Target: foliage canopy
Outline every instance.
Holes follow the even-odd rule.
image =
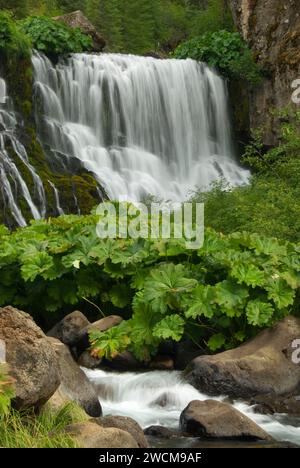
[[[47,54],[56,54],[77,53],[87,51],[92,48],[92,39],[81,31],[79,28],[70,28],[65,25],[50,18],[41,16],[34,16],[20,22],[21,30],[30,38],[34,48]]]
[[[259,67],[255,62],[253,55],[246,43],[242,38],[239,33],[221,30],[210,33],[206,33],[200,37],[194,38],[178,46],[174,53],[174,57],[180,59],[190,58],[199,61],[205,62],[209,65],[216,68],[225,76],[232,79],[243,79],[253,84],[259,83],[261,77]]]

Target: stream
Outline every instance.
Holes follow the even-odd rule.
[[[97,388],[104,415],[128,416],[137,421],[144,429],[150,426],[157,425],[178,430],[180,414],[193,399],[202,401],[213,398],[200,392],[184,381],[181,372],[173,371],[156,371],[140,373],[126,373],[108,372],[101,370],[91,370],[83,369],[90,380]],[[289,442],[295,444],[300,444],[300,418],[295,418],[284,415],[269,416],[255,413],[253,407],[242,401],[233,401],[234,407],[254,421],[275,439],[280,442]],[[198,447],[199,439],[180,439],[176,441],[168,441],[168,446],[179,447]],[[204,441],[200,447],[213,446],[221,446],[219,441],[214,442]],[[225,445],[239,447],[239,442],[231,441]],[[227,396],[221,396],[213,399],[221,401],[228,401]],[[162,445],[155,445],[166,447],[165,440]]]

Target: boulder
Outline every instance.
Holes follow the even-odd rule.
[[[63,343],[70,347],[75,347],[81,337],[81,331],[86,327],[90,325],[90,323],[86,317],[79,311],[76,311],[66,316],[58,323],[47,333],[47,336],[55,338],[59,340]]]
[[[81,329],[79,338],[77,341],[76,345],[79,352],[83,352],[90,346],[89,339],[89,332],[93,330],[103,332],[107,330],[120,324],[124,320],[119,316],[112,315],[103,318],[93,323],[89,323],[88,325]]]
[[[80,10],[75,11],[58,17],[55,17],[54,20],[58,21],[72,28],[79,28],[86,34],[92,38],[93,42],[93,50],[96,52],[102,52],[106,44],[105,40],[96,29],[93,25],[84,15]]]
[[[137,422],[131,418],[122,416],[108,416],[104,417],[95,419],[95,421],[99,425],[104,428],[116,428],[128,432],[134,439],[137,443],[139,448],[148,448],[149,446],[144,434],[143,430]]]
[[[300,365],[293,362],[292,357],[294,350],[292,346],[293,341],[300,338],[300,320],[290,316],[278,323],[272,328],[264,330],[254,339],[235,349],[212,356],[201,356],[192,361],[186,371],[186,377],[189,382],[202,392],[212,395],[218,395],[222,394],[240,398],[246,398],[262,394],[271,394],[282,395],[295,392],[300,385]]]
[[[49,410],[57,411],[64,407],[65,406],[72,403],[72,401],[63,391],[61,385],[47,402],[44,408],[51,409]]]
[[[61,342],[53,338],[48,338],[54,349],[58,358],[61,383],[60,389],[63,395],[64,395],[72,401],[74,401],[84,409],[89,416],[96,417],[100,417],[102,414],[102,410],[96,391],[91,383],[88,379],[85,374],[74,360],[68,348]]]
[[[277,414],[287,414],[291,416],[300,417],[300,396],[279,396],[265,395],[261,395],[252,398],[250,402],[253,405],[255,405],[254,412],[261,414],[266,414],[270,415]]]
[[[150,366],[150,368],[154,370],[165,370],[163,371],[173,370],[174,368],[174,361],[171,357],[167,356],[157,356],[151,361]]]
[[[41,406],[54,394],[60,383],[60,376],[58,360],[56,354],[47,338],[40,328],[35,324],[30,315],[11,307],[0,308],[0,339],[6,344],[6,360],[9,365],[11,374],[15,381],[14,387],[16,396],[13,401],[13,406],[18,409],[24,409],[29,407],[33,407],[37,409]]]
[[[88,421],[90,418],[84,410],[78,405],[65,395],[61,387],[60,386],[54,394],[47,402],[43,407],[41,411],[47,414],[52,413],[56,414],[68,405],[69,407],[69,413],[71,417],[73,422],[79,422]]]
[[[76,441],[80,448],[107,448],[111,449],[116,448],[138,448],[138,444],[128,432],[115,428],[104,428],[92,421],[86,422],[73,424],[66,427],[65,431]]]
[[[89,369],[95,369],[99,368],[102,362],[102,360],[101,358],[97,358],[91,355],[91,353],[87,350],[80,355],[80,356],[77,362],[79,366]]]
[[[227,403],[211,400],[201,401],[195,400],[190,403],[180,416],[180,428],[183,432],[187,432],[194,436],[208,438],[236,439],[273,440],[270,436],[251,420]]]

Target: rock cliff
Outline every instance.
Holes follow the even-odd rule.
[[[293,89],[292,84],[295,80],[300,79],[300,7],[299,0],[228,0],[237,27],[253,50],[258,61],[265,71],[265,77],[263,83],[257,88],[251,91],[250,102],[250,113],[251,127],[265,126],[265,145],[274,145],[278,137],[278,129],[279,119],[273,113],[274,109],[280,109],[289,105],[296,107],[292,100]]]

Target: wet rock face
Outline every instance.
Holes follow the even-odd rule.
[[[296,110],[297,106],[292,101],[293,90],[292,85],[293,81],[300,78],[300,17],[299,0],[229,0],[235,23],[244,38],[252,48],[259,63],[265,71],[265,77],[262,84],[253,90],[250,97],[250,120],[251,127],[266,127],[264,141],[265,145],[275,145],[278,139],[279,119],[270,112],[275,109],[281,109],[291,104]]]

